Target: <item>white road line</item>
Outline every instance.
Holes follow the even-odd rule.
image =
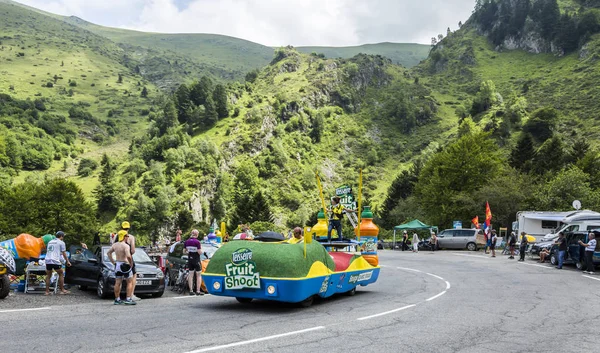
[[[448,281],[444,281],[446,282],[446,290],[449,290],[451,287],[450,283]]]
[[[52,308],[50,307],[42,307],[40,308],[34,308],[18,309],[4,310],[0,310],[0,313],[19,312],[26,311],[34,311],[45,310],[49,310]]]
[[[412,304],[406,306],[388,311],[360,318],[356,319],[358,321],[366,320],[369,319],[385,315],[389,314],[403,310],[416,306],[416,304]]]
[[[439,279],[443,281],[445,281],[443,278],[434,274],[429,273],[425,273],[428,275]]]
[[[280,334],[271,336],[269,336],[243,341],[233,343],[224,345],[210,347],[192,351],[186,353],[198,353],[218,350],[250,344],[283,337],[294,335],[317,330],[324,329],[324,326],[318,326],[312,328]]]
[[[483,258],[487,259],[491,258],[489,256],[477,255],[464,254],[458,253],[451,253],[454,255],[459,256],[470,257]]]
[[[600,281],[600,278],[597,278],[586,275],[581,275],[584,277],[595,280]]]
[[[427,301],[431,301],[445,294],[448,291],[444,291],[434,296],[427,299],[425,300]]]
[[[539,267],[547,269],[554,269],[553,267],[545,266],[546,265],[535,264],[531,264],[523,262],[520,262],[521,265],[526,265]]]
[[[422,271],[414,269],[402,267],[395,267],[398,269],[410,271],[415,272],[422,273]]]

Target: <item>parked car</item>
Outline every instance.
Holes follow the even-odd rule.
[[[546,248],[551,251],[552,251],[553,245],[555,244],[555,240],[551,240],[553,241],[547,241],[538,243],[534,243],[531,247],[531,255],[538,256],[542,250],[542,249]]]
[[[184,242],[179,242],[170,247],[166,257],[165,274],[165,283],[168,285],[172,285],[178,276],[179,269],[187,264],[188,258],[187,254],[184,253]],[[201,258],[202,270],[204,271],[210,259],[219,247],[219,244],[206,243],[202,243],[202,251]],[[205,290],[203,283],[203,289]]]
[[[71,266],[66,269],[65,281],[68,283],[79,285],[81,289],[92,288],[96,288],[97,294],[100,298],[106,298],[112,295],[114,291],[115,277],[114,266],[109,260],[107,253],[111,246],[96,245],[89,249],[84,249],[80,246],[71,246],[69,250]],[[147,294],[155,297],[159,297],[163,295],[165,287],[164,273],[156,266],[146,252],[141,248],[136,248],[136,252],[133,255],[133,259],[136,265],[137,277],[137,283],[135,291],[135,295],[142,295]],[[122,286],[122,293],[125,293],[125,286]]]
[[[478,230],[476,229],[447,229],[440,232],[438,236],[438,248],[457,249],[467,249],[471,251],[476,251],[477,249],[476,237]]]
[[[578,244],[579,240],[583,241],[584,243],[588,243],[588,232],[570,232],[565,235],[567,242],[567,252],[564,260],[564,264],[575,264],[577,268],[581,270],[585,265],[584,252],[586,248]],[[550,259],[551,265],[558,265],[558,245],[553,245],[551,250],[552,254]],[[596,248],[593,258],[594,265],[596,266],[600,265],[600,249]],[[600,230],[594,230],[592,231],[596,236],[596,238],[600,237]]]

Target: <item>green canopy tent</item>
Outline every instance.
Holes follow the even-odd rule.
[[[396,243],[396,231],[399,230],[408,230],[429,229],[430,231],[434,229],[435,229],[437,233],[437,227],[428,225],[422,222],[417,219],[414,220],[404,224],[400,225],[394,227],[393,240],[393,249],[395,249]]]

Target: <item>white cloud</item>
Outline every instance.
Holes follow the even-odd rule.
[[[466,21],[474,5],[475,0],[426,0],[422,1],[408,0],[50,0],[19,0],[19,2],[48,11],[65,15],[75,15],[93,23],[155,32],[176,33],[215,33],[233,36],[272,46],[291,44],[296,46],[305,45],[320,45],[341,46],[388,41],[429,43],[432,36],[446,32],[447,26],[456,29],[458,21]]]

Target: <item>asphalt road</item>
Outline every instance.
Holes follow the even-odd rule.
[[[235,299],[212,296],[194,297],[176,297],[171,294],[159,299],[145,299],[135,306],[114,306],[110,300],[96,300],[91,293],[75,293],[71,296],[38,297],[34,300],[25,295],[15,295],[0,303],[0,321],[3,332],[2,352],[152,352],[393,352],[591,352],[599,350],[598,327],[600,320],[600,276],[584,276],[573,268],[560,270],[530,261],[521,264],[502,255],[492,259],[482,253],[444,251],[415,253],[380,251],[382,269],[378,282],[360,289],[354,297],[340,297],[318,301],[311,308],[302,309],[292,305],[262,302],[241,305]]]

